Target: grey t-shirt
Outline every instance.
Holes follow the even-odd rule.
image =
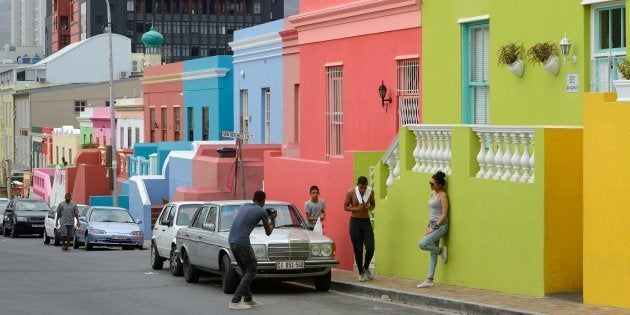
[[[261,206],[251,203],[240,206],[235,217],[229,233],[228,242],[230,243],[248,246],[250,243],[250,235],[253,230],[261,220],[268,220],[269,217],[266,211]]]
[[[67,203],[63,201],[57,206],[57,216],[59,220],[61,226],[66,225],[75,225],[74,218],[79,216],[79,211],[76,203],[71,201]]]
[[[307,214],[308,212],[308,217],[313,218],[315,218],[315,220],[308,220],[314,223],[321,214],[325,212],[326,208],[326,206],[324,200],[320,199],[315,203],[310,199],[305,202],[304,206],[304,210]]]

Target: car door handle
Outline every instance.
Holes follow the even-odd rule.
[[[202,239],[202,236],[197,236],[198,239]]]
[[[167,229],[162,229],[163,232],[167,231],[165,230]]]
[[[186,233],[185,232],[185,236],[189,237],[190,235]]]

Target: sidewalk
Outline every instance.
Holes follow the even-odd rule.
[[[433,307],[466,314],[612,314],[619,315],[626,314],[630,315],[630,310],[582,304],[562,299],[545,297],[541,298],[529,297],[461,287],[437,284],[433,287],[428,289],[416,288],[419,281],[375,275],[375,280],[363,282],[359,282],[356,272],[334,269],[332,273],[332,290],[354,294],[358,294],[380,298],[385,295],[393,301]]]

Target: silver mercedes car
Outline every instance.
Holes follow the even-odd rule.
[[[331,285],[331,268],[336,267],[339,263],[335,256],[335,245],[332,239],[308,229],[308,225],[294,205],[286,202],[267,201],[264,208],[272,208],[277,211],[276,226],[271,235],[267,237],[261,222],[249,237],[258,262],[257,278],[271,278],[285,280],[300,278],[312,278],[317,291],[327,291]],[[178,230],[176,236],[177,256],[183,266],[184,277],[187,282],[198,282],[200,270],[218,274],[222,276],[222,288],[225,293],[232,294],[238,285],[240,272],[229,246],[228,237],[231,225],[240,206],[251,201],[247,200],[230,200],[207,203],[198,209],[188,225]]]

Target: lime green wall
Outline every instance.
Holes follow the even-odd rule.
[[[383,155],[383,152],[354,152],[354,168],[353,172],[355,184],[356,180],[359,176],[364,176],[370,180],[370,175],[369,168],[377,164],[380,159]]]
[[[447,189],[451,202],[449,219],[450,227],[446,240],[449,250],[449,260],[447,264],[438,261],[436,276],[437,282],[455,285],[536,296],[544,295],[544,180],[537,180],[532,184],[508,182],[475,178],[477,167],[475,158],[479,149],[479,143],[473,131],[467,127],[452,127],[452,174],[447,177]],[[426,277],[429,258],[428,253],[420,250],[417,245],[423,235],[428,219],[429,181],[431,174],[411,172],[412,163],[403,163],[401,175],[392,188],[384,189],[388,172],[386,166],[379,163],[376,172],[377,221],[375,225],[376,249],[376,273],[384,275],[406,278],[421,279]],[[544,129],[535,131],[536,178],[543,179],[545,165],[537,165],[545,159],[544,144]],[[416,141],[413,134],[403,127],[400,133],[400,157],[410,157]]]
[[[457,19],[489,15],[490,41],[489,68],[490,76],[490,123],[494,125],[582,125],[582,92],[588,91],[590,60],[590,7],[580,5],[579,1],[554,1],[544,0],[522,1],[488,0],[471,1],[467,0],[450,1],[436,0],[424,0],[422,4],[423,33],[422,38],[422,71],[423,123],[462,123],[462,31]],[[570,53],[577,55],[577,65],[570,62],[561,65],[557,76],[551,75],[540,66],[526,65],[523,77],[519,78],[508,71],[506,67],[497,65],[497,52],[499,47],[511,42],[522,42],[526,50],[535,43],[550,41],[558,43],[566,32],[573,45]],[[580,93],[565,93],[566,74],[575,72],[579,75]]]

